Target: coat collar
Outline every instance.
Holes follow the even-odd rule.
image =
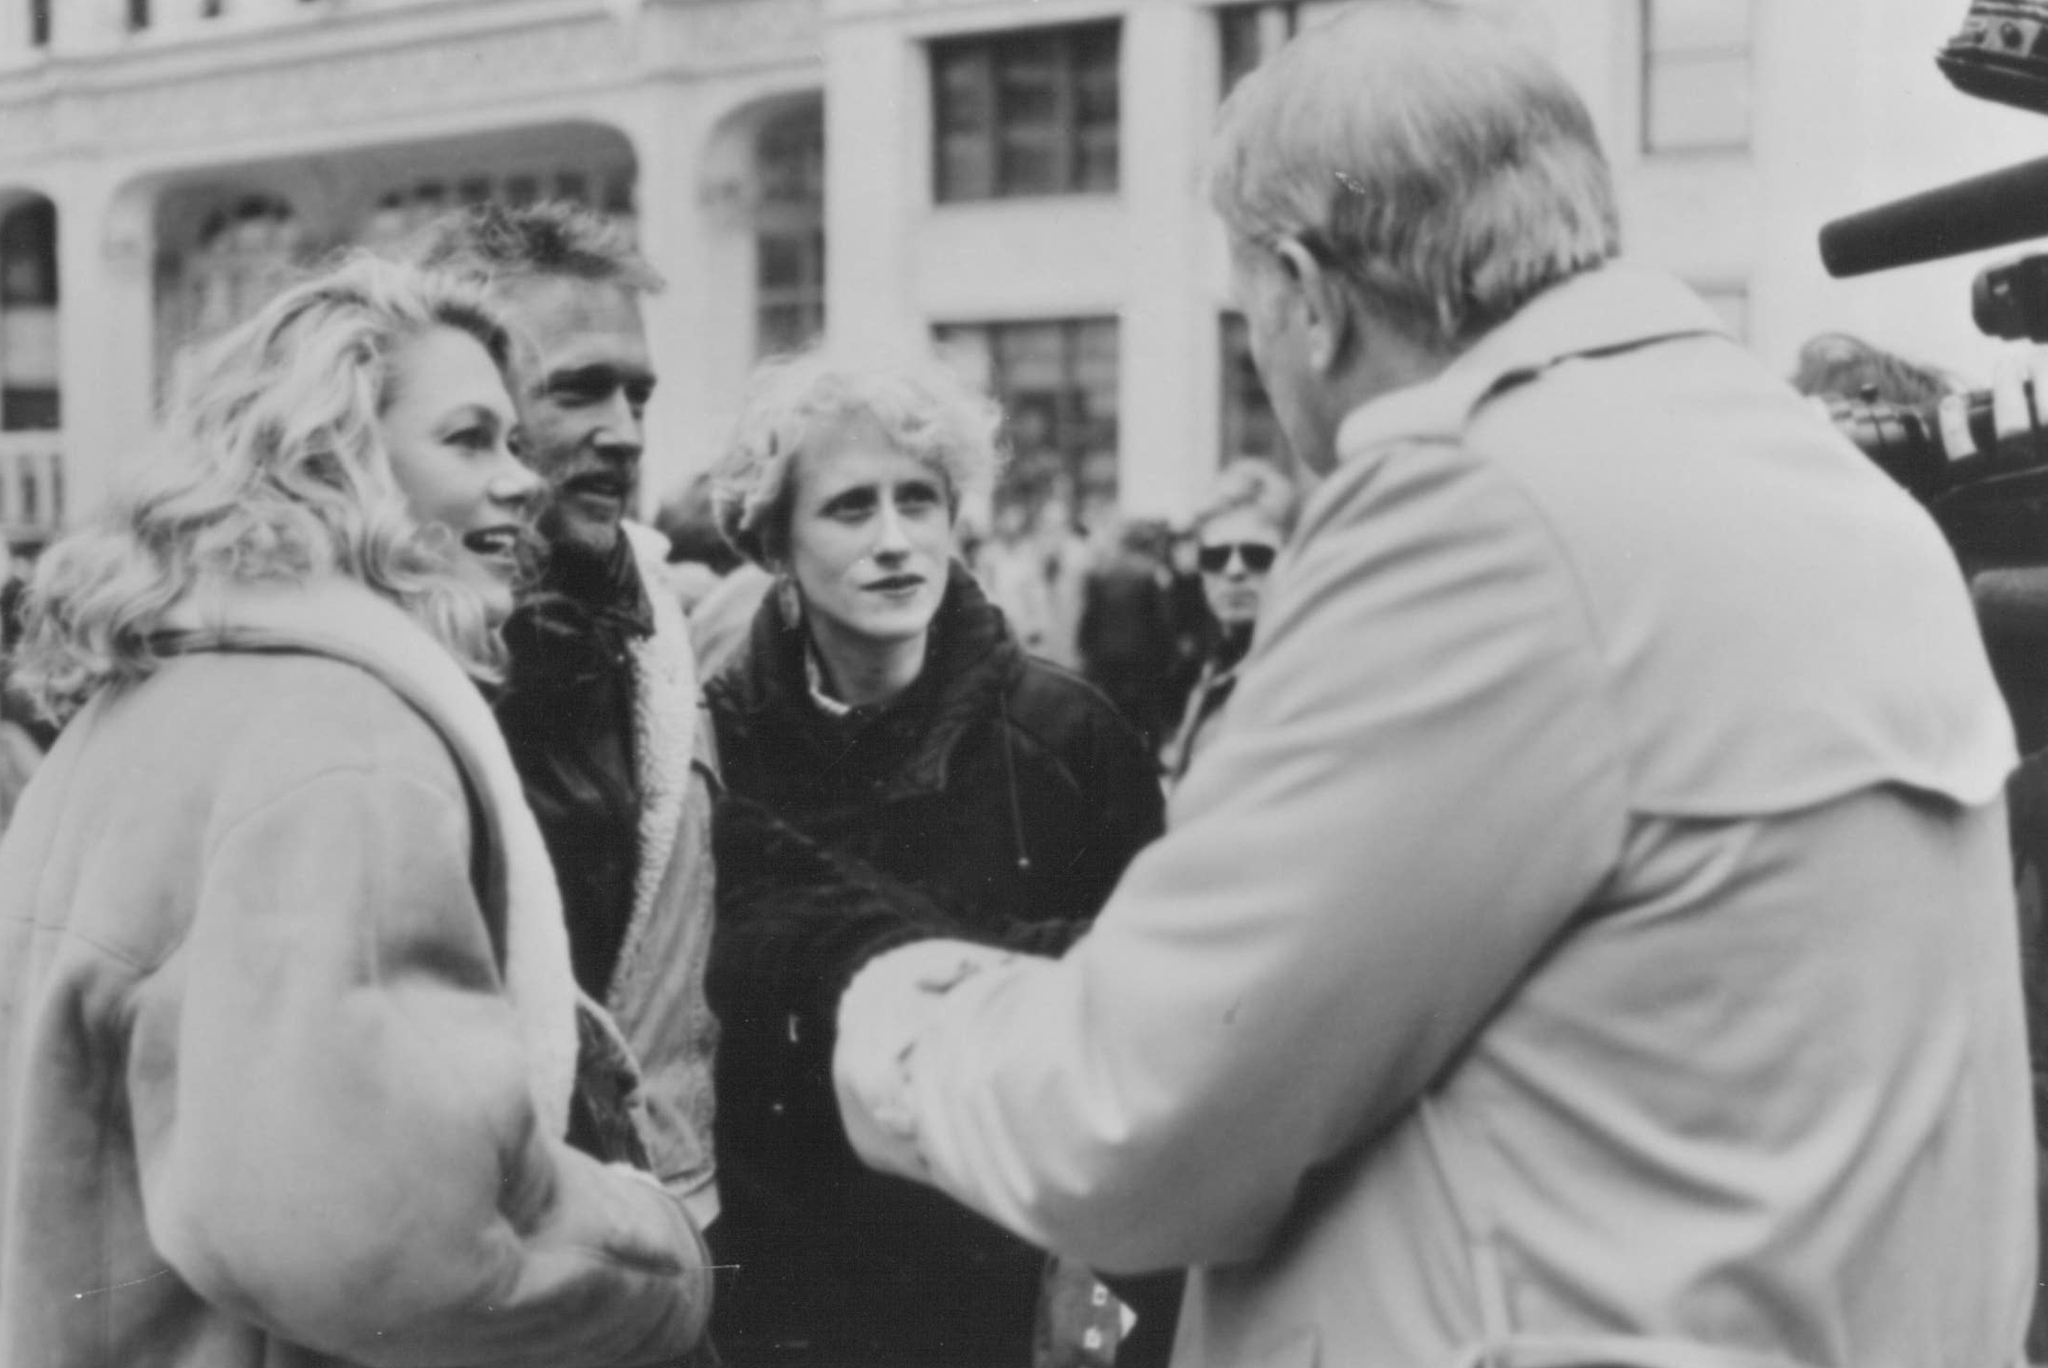
[[[477,788],[492,832],[495,860],[491,892],[505,904],[500,958],[507,992],[524,1046],[529,1088],[540,1121],[554,1137],[565,1136],[578,1056],[577,1018],[581,996],[571,972],[566,931],[549,856],[499,728],[476,684],[449,653],[398,606],[351,579],[326,574],[300,582],[209,582],[172,607],[164,619],[180,650],[284,651],[312,653],[351,662],[383,681],[436,729],[469,782]]]
[[[1397,438],[1456,435],[1475,406],[1572,357],[1617,353],[1672,337],[1727,332],[1715,312],[1675,278],[1645,267],[1616,262],[1571,278],[1545,291],[1464,351],[1434,378],[1381,396],[1354,410],[1340,426],[1336,446],[1341,461]]]
[[[967,727],[997,711],[999,698],[1023,668],[1023,656],[1000,610],[990,602],[970,572],[956,561],[949,569],[947,589],[933,620],[925,669],[900,697],[873,715],[845,719],[826,717],[810,699],[805,667],[805,633],[785,613],[782,594],[769,593],[756,616],[746,650],[726,672],[721,687],[758,736],[798,747],[821,767],[828,761],[837,771],[856,750],[887,771],[884,798],[944,789],[949,758]]]

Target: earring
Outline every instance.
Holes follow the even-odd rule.
[[[785,572],[777,578],[774,588],[779,612],[787,628],[795,628],[801,623],[801,599],[794,577]]]

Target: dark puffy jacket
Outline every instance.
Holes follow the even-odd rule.
[[[718,917],[708,981],[712,1004],[724,1027],[718,1062],[719,1260],[740,1266],[719,1297],[717,1336],[735,1361],[846,1357],[876,1364],[1026,1364],[1043,1255],[933,1191],[864,1169],[845,1143],[830,1083],[832,1028],[840,990],[870,957],[910,941],[942,934],[1057,954],[1083,931],[1134,853],[1161,830],[1161,792],[1143,743],[1096,690],[1069,672],[1025,654],[969,575],[956,567],[934,625],[925,671],[905,694],[871,717],[830,718],[808,698],[802,631],[785,620],[776,594],[763,603],[746,650],[708,689],[727,788],[717,819]]]

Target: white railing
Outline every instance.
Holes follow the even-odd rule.
[[[0,541],[43,540],[60,530],[65,516],[64,446],[62,433],[57,431],[0,433]]]

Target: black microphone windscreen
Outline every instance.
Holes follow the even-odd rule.
[[[2048,158],[2040,158],[1885,204],[1829,222],[1820,232],[1821,257],[1830,276],[1845,277],[1943,258],[2048,235]]]

